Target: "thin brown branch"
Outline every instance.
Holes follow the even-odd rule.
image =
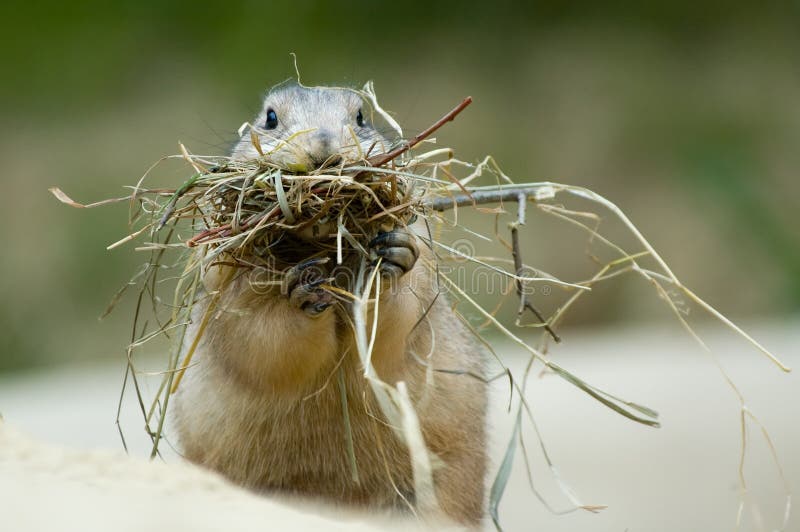
[[[524,225],[525,221],[525,214],[526,196],[523,192],[519,192],[517,197],[518,205],[518,218],[516,222],[511,225],[512,247],[512,257],[514,262],[515,274],[520,277],[524,276],[524,265],[520,249],[518,229],[519,225]],[[555,342],[560,343],[561,339],[551,327],[538,309],[528,300],[523,281],[519,278],[516,281],[516,289],[520,302],[517,318],[520,318],[526,309],[531,311],[543,325],[544,329],[548,332]]]
[[[519,245],[518,226],[525,224],[525,207],[530,197],[536,193],[537,189],[522,186],[508,189],[487,191],[477,191],[469,193],[437,198],[424,202],[425,206],[437,211],[445,211],[459,206],[470,205],[475,206],[488,203],[496,203],[506,201],[514,201],[518,203],[517,221],[511,225],[512,243],[512,255],[516,275],[522,277],[524,266]],[[543,325],[544,329],[548,332],[555,342],[560,343],[562,339],[552,328],[539,310],[527,299],[522,281],[518,279],[516,283],[516,290],[520,300],[520,304],[518,312],[518,319],[526,309],[531,311]]]
[[[445,211],[456,207],[508,201],[518,201],[521,195],[528,199],[537,192],[535,189],[522,187],[499,190],[481,191],[475,191],[468,194],[458,194],[450,196],[436,198],[423,202],[423,204],[435,211]]]
[[[369,158],[367,162],[372,166],[381,166],[391,161],[411,149],[423,140],[427,138],[446,123],[453,120],[462,110],[472,103],[472,97],[466,97],[461,103],[425,130],[388,153],[377,155]]]
[[[222,237],[232,235],[232,224],[229,223],[218,227],[209,229],[199,233],[185,242],[188,247],[194,247],[206,240],[212,237]],[[239,231],[247,229],[276,214],[280,210],[277,207],[267,212],[251,216],[249,219],[239,225]]]

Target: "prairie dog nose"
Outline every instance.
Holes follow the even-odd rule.
[[[327,129],[320,129],[310,134],[308,138],[305,148],[309,158],[313,163],[317,167],[336,158],[339,154],[341,146],[333,132]]]

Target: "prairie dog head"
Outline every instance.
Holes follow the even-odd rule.
[[[275,88],[265,96],[261,110],[252,123],[252,130],[259,138],[262,150],[268,160],[280,166],[299,171],[306,171],[335,164],[343,160],[358,160],[368,153],[375,154],[388,150],[388,143],[369,123],[368,108],[361,97],[354,91],[341,88],[316,87],[308,88],[294,85]],[[245,133],[233,149],[232,158],[242,160],[260,157],[249,134]]]

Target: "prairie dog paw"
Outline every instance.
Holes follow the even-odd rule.
[[[419,256],[419,252],[415,237],[405,229],[395,229],[389,232],[380,232],[369,244],[371,252],[377,258],[382,258],[380,267],[381,275],[386,278],[399,278],[413,268]]]
[[[281,288],[282,294],[288,297],[290,305],[304,311],[309,317],[316,317],[332,306],[335,300],[332,294],[320,285],[330,281],[325,265],[330,261],[327,257],[320,259],[311,259],[304,261],[289,269],[284,276]]]

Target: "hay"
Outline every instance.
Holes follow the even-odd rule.
[[[429,226],[443,224],[461,228],[479,238],[488,238],[458,223],[458,208],[472,207],[494,215],[506,212],[503,203],[516,202],[516,219],[510,225],[509,260],[483,259],[468,255],[437,240],[431,231],[418,235],[442,260],[459,257],[497,272],[516,285],[518,326],[525,311],[534,314],[543,333],[537,345],[525,341],[475,300],[475,296],[443,274],[439,280],[462,307],[472,307],[488,326],[529,353],[530,360],[523,376],[512,376],[489,340],[464,319],[458,305],[454,310],[494,355],[518,398],[515,427],[490,493],[490,514],[499,528],[498,507],[513,464],[523,417],[536,427],[531,410],[524,399],[527,382],[535,362],[614,411],[644,425],[658,427],[657,412],[594,387],[554,362],[548,354],[548,341],[560,341],[555,329],[570,308],[600,282],[631,272],[648,281],[686,329],[707,349],[680,311],[674,294],[682,294],[748,341],[785,372],[789,369],[766,349],[683,285],[617,205],[588,189],[549,182],[515,184],[489,156],[475,164],[455,159],[447,148],[417,149],[440,127],[455,118],[472,100],[466,99],[422,133],[385,151],[379,145],[318,170],[278,166],[264,153],[255,134],[250,138],[261,157],[248,161],[193,155],[182,145],[178,156],[191,166],[196,173],[177,189],[146,188],[143,177],[128,196],[84,205],[74,201],[59,189],[50,189],[59,200],[74,207],[94,207],[120,201],[130,201],[132,232],[109,248],[147,237],[137,249],[151,253],[148,263],[114,300],[129,286],[140,286],[128,355],[127,381],[133,382],[153,445],[152,456],[157,456],[171,393],[177,388],[221,292],[217,290],[183,361],[178,358],[192,310],[201,293],[200,282],[203,270],[214,264],[234,265],[234,272],[265,266],[279,273],[281,268],[315,256],[336,256],[337,263],[357,264],[358,275],[350,292],[336,290],[350,301],[351,317],[359,357],[383,415],[408,445],[413,462],[419,507],[436,507],[429,461],[414,410],[403,386],[395,387],[380,380],[371,365],[380,290],[373,265],[380,259],[370,255],[368,243],[379,231],[410,224],[417,218]],[[518,231],[526,222],[526,210],[530,205],[587,233],[592,241],[615,255],[587,281],[569,282],[541,272],[527,277]],[[156,395],[147,407],[137,379],[134,350],[160,335],[169,335],[174,346]],[[172,266],[170,250],[183,253],[168,318],[156,318],[157,326],[142,326],[143,303],[149,297],[157,316],[159,272]],[[638,249],[631,252],[604,237],[598,230],[599,214],[571,211],[558,202],[571,197],[586,200],[612,214],[628,231]],[[552,316],[543,316],[525,295],[524,285],[543,281],[562,288],[568,297]],[[598,511],[603,505],[584,504],[559,477],[540,439],[543,456],[572,509]],[[399,126],[380,107],[369,84],[361,95],[400,132]],[[720,365],[720,370],[741,400],[743,432],[748,418],[760,424]],[[483,176],[491,176],[497,184],[473,187],[472,182]],[[357,466],[352,459],[352,478],[358,478]],[[439,370],[467,375],[456,368]],[[489,209],[481,206],[492,203],[501,207]],[[368,308],[374,311],[368,323]],[[441,213],[453,211],[448,219]]]
[[[261,160],[243,162],[227,160],[207,171],[195,175],[168,199],[165,205],[156,210],[162,214],[155,230],[182,220],[190,220],[201,230],[184,242],[189,247],[206,247],[205,261],[213,262],[225,254],[242,267],[255,267],[251,261],[277,257],[276,249],[280,246],[285,253],[293,250],[280,245],[289,235],[295,235],[292,243],[310,256],[323,253],[335,253],[340,257],[356,252],[366,252],[365,240],[386,225],[406,225],[417,211],[419,204],[405,178],[358,171],[347,172],[344,166],[303,175],[291,173]]]

